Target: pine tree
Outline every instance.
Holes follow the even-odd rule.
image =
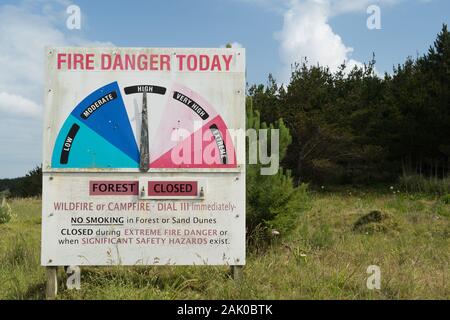
[[[261,244],[261,239],[268,240],[271,230],[275,230],[284,235],[295,225],[295,220],[301,212],[302,208],[307,204],[307,186],[303,185],[298,188],[294,187],[293,179],[289,171],[284,170],[280,167],[278,173],[274,175],[261,175],[261,164],[249,164],[246,171],[247,195],[247,229],[250,244]],[[274,124],[267,125],[263,122],[261,123],[259,112],[253,109],[253,98],[248,96],[246,105],[247,109],[247,129],[279,129],[279,150],[280,160],[285,157],[289,145],[292,141],[292,138],[282,119],[277,120]],[[269,136],[267,141],[271,141]]]

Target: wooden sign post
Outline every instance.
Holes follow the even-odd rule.
[[[47,277],[46,286],[46,299],[49,300],[53,300],[56,298],[58,290],[58,276],[57,278],[58,267],[50,266],[51,267],[46,267],[46,279]]]

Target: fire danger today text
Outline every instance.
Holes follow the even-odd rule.
[[[186,71],[193,72],[227,72],[232,71],[234,55],[230,54],[188,53],[190,54],[177,53],[173,54],[149,54],[140,52],[134,53],[69,53],[61,52],[56,54],[56,66],[58,70],[103,71],[178,71],[182,72]]]

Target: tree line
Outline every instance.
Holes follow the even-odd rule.
[[[355,67],[349,71],[344,63],[335,73],[320,65],[310,66],[306,60],[293,65],[289,84],[280,86],[270,74],[266,85],[254,85],[248,88],[248,94],[252,100],[254,109],[258,111],[262,122],[273,123],[282,118],[293,138],[283,162],[284,167],[291,170],[297,183],[308,182],[318,184],[370,184],[396,181],[399,176],[416,174],[424,177],[444,178],[448,176],[450,168],[450,35],[445,23],[434,43],[424,55],[414,58],[407,58],[405,62],[394,67],[392,74],[377,75],[375,67],[375,57],[362,67]]]
[[[13,178],[11,179],[0,179],[0,200],[5,197],[5,198],[12,197],[29,197],[40,196],[42,192],[42,166],[40,165],[29,171],[24,177]]]

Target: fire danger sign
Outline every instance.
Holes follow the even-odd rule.
[[[245,87],[245,49],[121,48],[47,48],[46,86],[44,128],[42,233],[42,266],[73,265],[245,265],[245,138]]]

